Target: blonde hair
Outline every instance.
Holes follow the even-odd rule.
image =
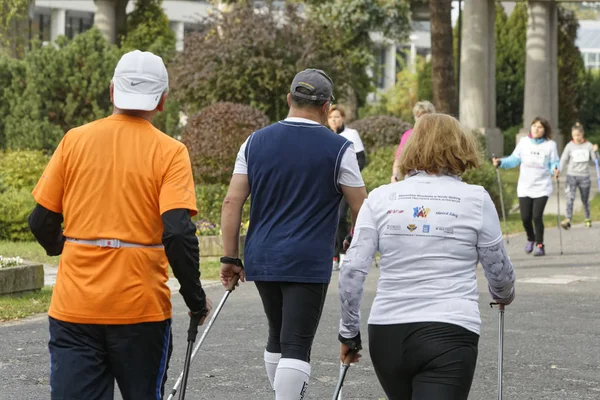
[[[425,114],[417,120],[412,134],[408,141],[400,157],[400,170],[404,175],[412,171],[425,171],[431,174],[445,174],[460,175],[470,168],[478,168],[481,164],[481,154],[478,141],[474,134],[462,130],[458,121],[449,115],[441,114]]]
[[[420,101],[414,106],[412,112],[413,112],[413,116],[416,118],[421,115],[427,114],[431,114],[436,112],[434,105],[431,102],[427,101]]]
[[[334,111],[338,111],[343,119],[344,117],[345,119],[345,111],[343,107],[339,105],[332,105],[329,110],[328,115],[329,117]]]

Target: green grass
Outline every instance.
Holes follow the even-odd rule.
[[[20,242],[0,241],[0,255],[7,257],[16,257],[18,256],[27,261],[34,261],[46,264],[50,264],[57,265],[59,261],[59,257],[53,257],[47,256],[45,250],[36,242]]]
[[[520,216],[518,213],[514,213],[507,216],[507,229],[508,233],[519,233],[524,231]],[[597,195],[591,200],[590,205],[591,215],[593,221],[599,221],[595,223],[600,223],[600,195]],[[556,214],[546,214],[544,217],[544,224],[546,228],[558,226],[558,220]],[[584,214],[583,209],[574,213],[572,221],[573,224],[582,223],[584,222]],[[564,218],[564,215],[561,215],[561,222]],[[503,225],[501,229],[505,229]],[[577,198],[576,202],[580,200]]]
[[[221,265],[218,258],[200,258],[200,262],[201,280],[218,280],[219,278],[220,267]]]
[[[39,291],[7,295],[0,296],[0,322],[28,317],[29,316],[40,313],[46,313],[49,307],[52,293],[52,288],[46,287]]]

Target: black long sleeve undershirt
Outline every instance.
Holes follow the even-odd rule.
[[[206,306],[206,299],[205,294],[200,282],[199,257],[199,249],[198,240],[195,234],[196,230],[196,226],[191,219],[189,210],[185,209],[173,209],[162,214],[163,227],[164,227],[162,240],[168,260],[175,276],[179,282],[181,287],[179,292],[183,297],[186,304],[191,311],[196,312],[205,310]]]
[[[40,245],[45,249],[48,256],[57,256],[61,254],[64,246],[65,239],[62,232],[63,215],[49,210],[38,204],[37,204],[28,219],[29,226],[34,236]]]

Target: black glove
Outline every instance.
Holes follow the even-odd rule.
[[[362,343],[360,333],[359,333],[353,338],[349,339],[344,337],[340,335],[338,335],[338,339],[341,343],[346,345],[352,349],[353,350],[358,351],[362,350]]]

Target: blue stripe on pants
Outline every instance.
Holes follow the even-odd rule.
[[[167,363],[168,361],[169,347],[171,339],[171,320],[169,320],[166,327],[165,332],[164,339],[164,343],[160,365],[157,379],[156,398],[158,400],[162,400],[162,395]]]

